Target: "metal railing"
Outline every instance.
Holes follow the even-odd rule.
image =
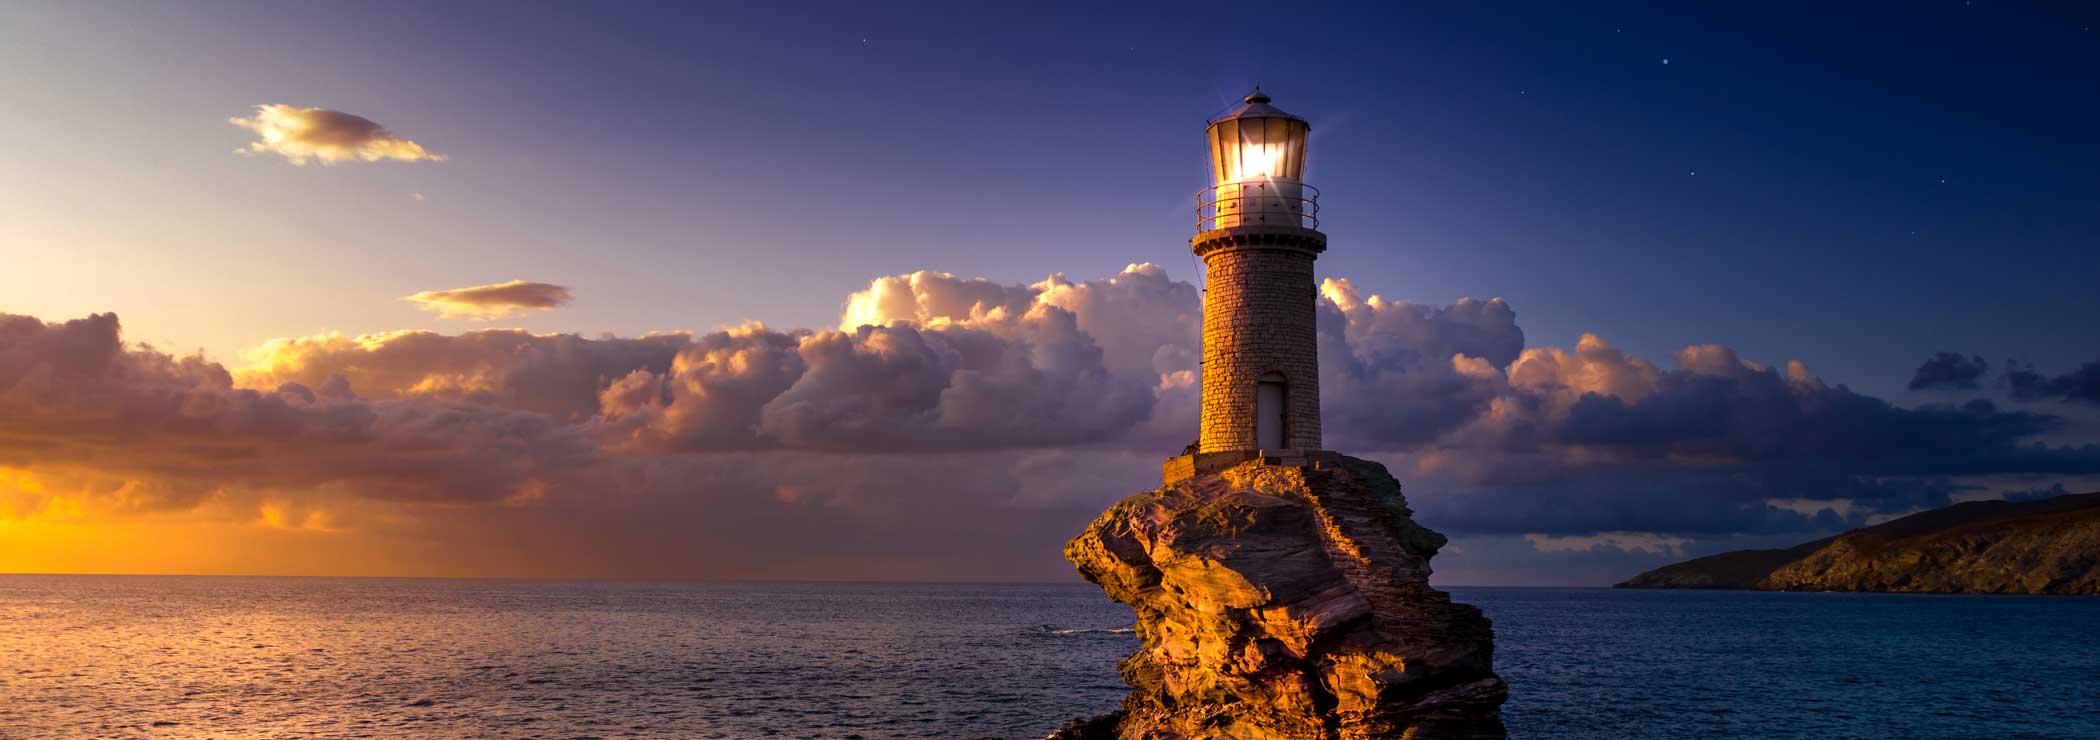
[[[1284,225],[1318,229],[1319,191],[1313,186],[1287,181],[1234,183],[1206,188],[1197,193],[1197,232],[1235,226]]]

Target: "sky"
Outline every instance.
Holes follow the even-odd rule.
[[[1147,486],[1193,433],[1192,362],[1201,274],[1186,246],[1206,168],[1202,123],[1257,85],[1314,126],[1307,180],[1322,189],[1322,354],[1329,446],[1389,463],[1427,525],[1453,535],[1437,579],[1456,584],[1601,585],[1691,554],[1792,543],[1954,500],[2100,486],[2100,143],[2100,13],[2089,6],[1955,1],[1850,7],[1449,4],[1206,6],[953,4],[708,5],[13,3],[0,11],[0,314],[0,571],[986,580],[1071,580],[1057,548],[1104,505]]]

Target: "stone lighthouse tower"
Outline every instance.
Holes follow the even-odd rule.
[[[1203,324],[1202,401],[1198,453],[1256,452],[1270,456],[1299,457],[1322,446],[1315,306],[1314,260],[1325,248],[1327,237],[1318,230],[1317,190],[1302,182],[1309,122],[1272,106],[1270,98],[1257,89],[1236,109],[1208,123],[1208,139],[1215,184],[1198,195],[1198,232],[1191,240],[1192,250],[1205,263],[1207,276]]]

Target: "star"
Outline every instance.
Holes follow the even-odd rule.
[[[1664,65],[1670,64],[1670,58],[1663,58],[1660,62]]]

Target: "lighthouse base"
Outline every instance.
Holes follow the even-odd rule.
[[[1332,464],[1345,456],[1338,453],[1324,450],[1283,449],[1279,450],[1236,450],[1186,454],[1166,459],[1162,466],[1162,480],[1164,485],[1170,486],[1197,476],[1213,474],[1247,462],[1258,460],[1269,466],[1294,467],[1316,467],[1323,463]]]

